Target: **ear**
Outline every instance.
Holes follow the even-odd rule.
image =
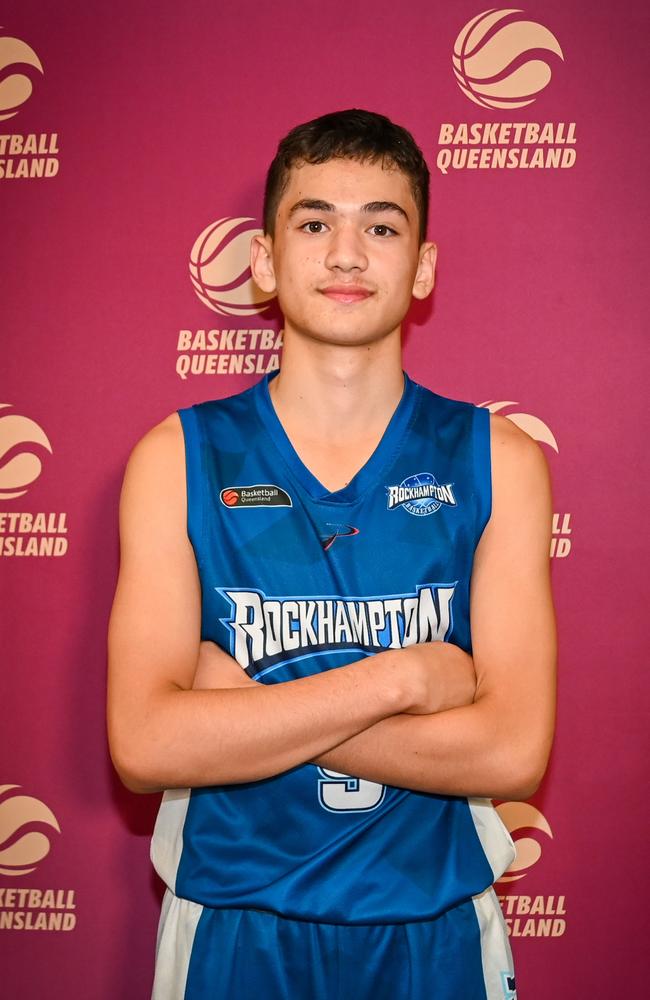
[[[417,299],[424,299],[430,294],[433,289],[435,281],[435,270],[437,254],[437,246],[433,243],[429,242],[421,245],[419,253],[419,260],[412,291],[412,295]]]
[[[276,290],[276,283],[273,262],[273,240],[268,234],[254,235],[251,242],[250,264],[252,275],[256,285],[263,291],[272,295]]]

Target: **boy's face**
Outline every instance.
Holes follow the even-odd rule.
[[[407,176],[397,169],[346,159],[334,159],[319,165],[306,164],[291,170],[289,181],[279,203],[274,237],[256,237],[251,251],[254,280],[266,291],[276,291],[285,320],[285,330],[327,343],[352,346],[371,343],[397,332],[413,296],[424,299],[434,285],[435,249],[432,243],[420,246],[418,213]]]

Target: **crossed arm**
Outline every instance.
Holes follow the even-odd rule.
[[[121,507],[122,562],[109,633],[109,734],[114,762],[124,782],[135,791],[247,781],[270,776],[307,761],[378,782],[445,794],[516,798],[531,795],[545,769],[553,729],[555,638],[549,576],[550,493],[544,460],[536,445],[508,421],[492,417],[493,513],[475,554],[471,596],[473,660],[452,644],[436,643],[385,652],[316,676],[269,686],[250,682],[228,655],[200,644],[200,588],[192,549],[187,538],[183,441],[178,419],[174,415],[147,435],[134,452],[126,474]]]

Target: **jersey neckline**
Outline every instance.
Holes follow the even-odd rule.
[[[272,442],[292,474],[312,499],[316,501],[339,504],[350,504],[355,502],[372,486],[378,484],[381,474],[398,452],[412,416],[417,394],[417,386],[404,371],[404,387],[402,395],[375,450],[346,486],[338,491],[330,492],[305,465],[299,456],[278,417],[270,396],[269,383],[279,372],[274,372],[265,376],[254,388],[258,414]]]

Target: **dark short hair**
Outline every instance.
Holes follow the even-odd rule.
[[[264,200],[264,232],[273,236],[278,205],[288,182],[291,168],[305,164],[320,164],[338,158],[352,159],[362,162],[380,162],[382,166],[397,168],[408,177],[419,215],[420,242],[425,240],[429,200],[429,171],[421,151],[408,131],[380,114],[358,109],[351,109],[325,115],[295,127],[281,140],[267,175]]]

